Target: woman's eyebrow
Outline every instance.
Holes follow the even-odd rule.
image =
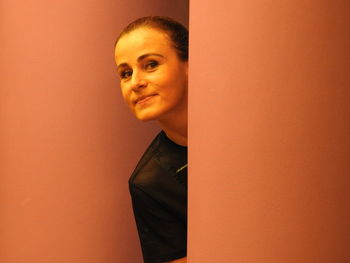
[[[146,58],[150,56],[157,56],[162,58],[166,58],[162,55],[157,53],[148,53],[144,54],[138,57],[137,60],[139,62]],[[126,67],[129,65],[126,63],[122,63],[118,65],[117,68],[118,69],[122,67]]]
[[[142,55],[139,57],[138,57],[137,61],[139,62],[145,58],[149,56],[158,56],[164,58],[164,56],[160,54],[156,53],[147,53],[143,55]]]
[[[117,69],[118,69],[122,67],[127,67],[128,64],[126,63],[122,63],[118,65],[117,64]]]

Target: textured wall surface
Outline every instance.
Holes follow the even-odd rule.
[[[189,263],[229,262],[242,263],[321,263],[350,262],[350,196],[349,192],[350,122],[350,73],[350,27],[350,1],[307,1],[295,0],[277,1],[265,0],[231,1],[227,0],[213,1],[191,0],[190,5],[191,43],[190,47],[189,176]]]
[[[109,263],[132,263],[141,262],[141,254],[129,197],[127,181],[138,159],[158,129],[154,124],[146,124],[136,121],[125,106],[120,95],[114,60],[113,46],[117,33],[127,24],[136,18],[147,15],[170,15],[186,24],[188,19],[188,1],[173,1],[151,0],[144,1],[104,0],[78,1],[58,0],[47,1],[41,0],[2,0],[0,6],[0,164],[0,263],[7,263]]]

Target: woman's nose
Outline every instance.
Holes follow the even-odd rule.
[[[133,90],[137,90],[146,86],[147,84],[146,79],[145,81],[143,74],[139,72],[133,72],[131,80],[131,87]]]

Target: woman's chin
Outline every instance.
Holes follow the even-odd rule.
[[[143,122],[153,121],[158,119],[158,118],[157,114],[149,113],[136,113],[135,115],[137,119]]]

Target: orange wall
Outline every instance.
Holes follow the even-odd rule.
[[[121,99],[113,59],[113,46],[117,33],[128,23],[135,18],[147,15],[170,15],[186,23],[188,18],[188,2],[184,0],[172,1],[153,0],[141,1],[107,0],[81,1],[55,0],[51,1],[37,0],[2,0],[0,12],[0,73],[0,263],[76,263],[141,262],[141,255],[129,197],[127,181],[138,159],[158,129],[154,124],[138,123],[128,111]]]
[[[306,1],[298,0],[276,1],[262,0],[232,1],[228,0],[212,1],[190,0],[190,46],[189,177],[189,263],[231,262],[240,263],[291,263],[350,262],[350,198],[349,193],[350,103],[350,38],[349,34],[350,16],[350,6],[348,1]]]

